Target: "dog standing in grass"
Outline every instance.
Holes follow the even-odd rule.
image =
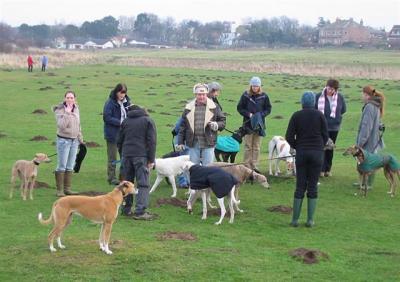
[[[295,174],[294,158],[291,153],[291,148],[288,142],[281,136],[274,136],[269,143],[269,174],[277,176],[281,173],[280,172],[279,164],[280,160],[285,160],[287,169],[286,175]],[[273,165],[275,173],[273,173],[272,169]]]
[[[101,224],[101,228],[99,240],[100,249],[107,254],[112,254],[112,252],[109,248],[109,244],[112,226],[118,215],[118,210],[125,196],[136,193],[136,190],[132,182],[124,181],[107,194],[94,197],[86,196],[68,196],[58,199],[53,205],[50,217],[45,220],[42,217],[42,213],[38,213],[38,220],[45,225],[52,223],[55,225],[48,236],[49,249],[52,253],[56,251],[53,244],[55,238],[57,238],[58,247],[63,250],[65,247],[61,242],[61,235],[65,228],[71,223],[73,214],[77,214],[91,220],[92,222]]]
[[[13,196],[13,191],[15,187],[15,181],[17,177],[21,180],[21,185],[20,187],[22,199],[26,201],[27,195],[29,190],[30,199],[33,200],[33,190],[35,182],[37,177],[38,171],[38,167],[42,162],[47,163],[51,162],[47,155],[43,153],[37,153],[32,161],[24,160],[20,160],[16,161],[12,168],[11,179],[11,187],[9,197],[12,198]]]

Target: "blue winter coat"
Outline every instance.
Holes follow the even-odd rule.
[[[117,97],[115,92],[111,91],[109,98],[106,102],[104,106],[103,112],[104,130],[104,137],[108,142],[115,143],[117,142],[117,137],[119,133],[120,129],[121,121],[121,111],[120,106],[117,101]],[[128,108],[131,104],[130,99],[126,94],[123,104],[128,113]]]
[[[262,92],[261,94],[255,95],[250,95],[246,90],[242,95],[237,106],[237,110],[243,117],[243,124],[247,132],[253,132],[253,129],[251,125],[250,118],[250,113],[253,115],[259,112],[261,117],[261,121],[265,127],[265,117],[271,113],[271,109],[272,107],[269,98],[266,93]]]

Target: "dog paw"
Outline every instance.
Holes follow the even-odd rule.
[[[203,217],[200,219],[205,220],[208,218],[206,216],[201,216]]]
[[[221,222],[219,221],[214,223],[216,225],[221,225]]]
[[[238,212],[243,213],[244,211],[245,210],[239,209],[238,208]]]
[[[176,198],[176,194],[172,194],[171,196],[172,198]]]
[[[114,253],[110,250],[104,250],[104,251],[107,255],[111,255]]]
[[[56,252],[57,251],[54,247],[50,247],[50,251],[52,252]]]

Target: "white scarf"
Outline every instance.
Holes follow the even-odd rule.
[[[336,116],[336,110],[337,106],[338,94],[336,90],[332,96],[332,99],[330,105],[330,111],[331,109],[330,117],[335,118]],[[325,108],[326,86],[322,91],[322,92],[318,100],[318,110],[325,114],[324,112]]]

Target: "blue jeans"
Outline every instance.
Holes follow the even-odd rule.
[[[69,139],[57,137],[57,158],[58,156],[56,172],[57,171],[61,172],[68,171],[72,171],[74,167],[77,153],[78,149],[79,143],[78,139]]]
[[[205,166],[213,162],[214,160],[214,147],[208,148],[200,148],[197,142],[196,142],[193,147],[189,147],[189,149],[190,161],[191,161],[196,164],[200,164],[200,160],[202,164],[204,166]]]

